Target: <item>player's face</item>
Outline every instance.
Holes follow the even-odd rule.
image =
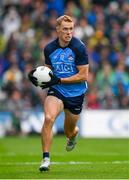
[[[71,39],[73,34],[74,27],[74,23],[72,22],[65,22],[63,21],[59,27],[57,29],[57,34],[60,40],[64,42],[64,43],[68,43]]]

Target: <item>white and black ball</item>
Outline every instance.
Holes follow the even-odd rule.
[[[45,66],[40,66],[36,68],[33,74],[33,76],[37,78],[38,84],[39,87],[43,82],[48,82],[52,79],[51,78],[49,74],[51,72],[52,73],[51,69]]]

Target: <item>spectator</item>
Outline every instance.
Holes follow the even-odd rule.
[[[75,28],[75,30],[74,35],[80,39],[83,39],[88,37],[88,38],[92,36],[93,36],[94,32],[94,30],[92,26],[88,24],[87,19],[85,17],[81,17],[79,21],[79,23]]]
[[[3,20],[3,24],[4,36],[7,40],[9,39],[11,34],[14,32],[18,31],[21,25],[21,19],[19,15],[16,10],[17,9],[11,8],[10,8],[8,13],[6,15]]]

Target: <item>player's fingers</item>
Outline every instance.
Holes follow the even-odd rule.
[[[54,76],[51,70],[49,73],[50,78],[51,77],[52,78]]]
[[[49,87],[45,85],[40,87],[43,89],[47,88]]]

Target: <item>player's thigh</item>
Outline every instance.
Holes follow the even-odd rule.
[[[54,120],[63,109],[63,102],[61,100],[54,96],[47,96],[45,100],[44,106],[45,118],[48,119]]]
[[[74,114],[69,111],[70,110],[65,109],[64,111],[65,115],[64,127],[68,129],[69,127],[69,129],[75,127],[79,118],[79,115]]]

